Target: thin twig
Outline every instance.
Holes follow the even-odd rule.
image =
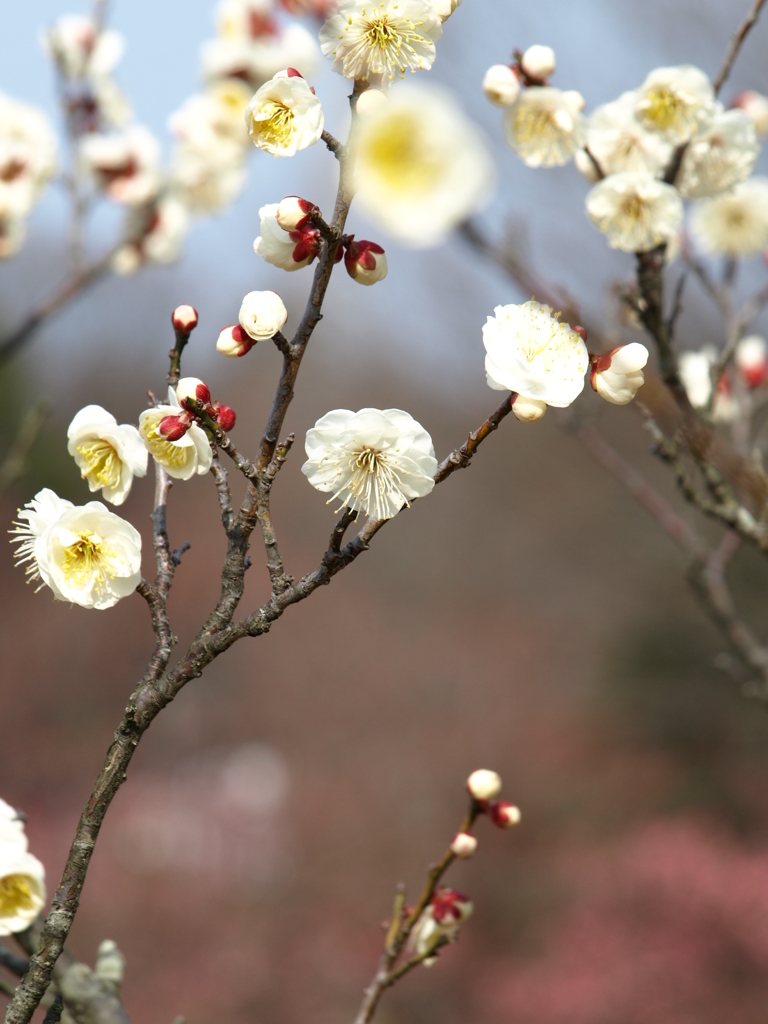
[[[748,34],[758,19],[761,10],[766,0],[755,0],[751,9],[745,20],[732,37],[726,55],[713,83],[715,95],[719,93],[730,73],[742,46]]]

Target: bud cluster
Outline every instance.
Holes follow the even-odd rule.
[[[482,85],[486,98],[496,105],[504,107],[512,106],[517,100],[523,87],[548,85],[548,80],[555,70],[556,64],[554,51],[548,46],[536,44],[531,46],[524,52],[517,49],[514,53],[514,63],[510,65],[500,64],[493,65],[486,71]]]
[[[235,426],[236,414],[231,408],[218,402],[212,402],[209,387],[198,378],[186,377],[180,380],[176,390],[176,396],[182,411],[164,416],[158,426],[158,432],[164,440],[171,442],[180,440],[192,426],[199,413],[198,402],[203,402],[203,410],[223,431],[228,432]]]
[[[500,776],[496,772],[485,769],[478,769],[471,774],[467,780],[466,787],[473,801],[475,808],[481,813],[487,814],[490,819],[498,828],[510,828],[520,823],[521,817],[519,808],[507,801],[497,799],[501,791],[502,784]],[[460,838],[456,836],[454,843]],[[454,850],[457,856],[462,856]]]

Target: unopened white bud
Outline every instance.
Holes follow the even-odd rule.
[[[372,112],[388,102],[388,98],[384,92],[379,89],[373,88],[369,88],[358,97],[356,104],[356,111],[359,117],[366,117]]]
[[[255,341],[273,338],[277,332],[281,330],[287,320],[287,311],[279,295],[273,291],[254,291],[248,293],[243,299],[239,314],[239,322],[244,331]]]
[[[312,212],[318,210],[316,206],[308,201],[296,196],[290,196],[285,198],[278,204],[275,216],[280,227],[284,230],[290,232],[305,226]]]
[[[520,92],[520,82],[510,65],[497,64],[488,68],[483,79],[482,86],[486,98],[496,105],[505,107],[514,104]]]
[[[468,791],[473,798],[477,800],[492,800],[496,798],[501,791],[502,782],[500,777],[495,771],[484,769],[478,769],[471,774],[468,779],[466,785]]]
[[[518,394],[514,399],[512,405],[512,412],[519,421],[524,422],[534,422],[542,418],[546,411],[547,407],[546,402],[539,400],[525,397]]]
[[[476,851],[478,843],[476,838],[468,833],[461,832],[456,835],[451,842],[450,849],[453,854],[462,859],[467,859],[473,856]]]
[[[173,311],[172,318],[173,328],[181,333],[188,334],[198,325],[198,314],[194,307],[187,304],[181,304]]]
[[[202,380],[192,377],[185,377],[180,380],[176,388],[176,395],[179,402],[184,408],[188,407],[194,410],[197,401],[201,401],[208,405],[211,401],[210,391],[208,387]]]
[[[236,358],[246,355],[253,346],[254,342],[245,332],[239,323],[233,325],[229,325],[222,329],[217,340],[216,347],[218,352],[228,357]]]
[[[550,47],[536,44],[531,46],[526,50],[521,59],[521,67],[527,76],[538,81],[544,81],[553,73],[556,67],[556,63],[554,51]]]
[[[633,400],[637,392],[644,383],[643,369],[647,362],[649,355],[648,349],[640,343],[635,342],[628,345],[616,347],[607,354],[594,357],[590,374],[590,381],[593,388],[601,397],[612,404],[621,405],[627,404]]]

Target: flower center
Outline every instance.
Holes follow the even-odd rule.
[[[563,133],[563,125],[559,123],[554,111],[537,108],[529,104],[520,105],[515,114],[515,134],[518,141],[523,144],[541,141],[553,141],[559,139]]]
[[[634,223],[643,220],[647,218],[647,205],[636,193],[632,193],[624,197],[621,204],[621,212],[623,216]]]
[[[441,163],[430,151],[421,140],[423,127],[415,116],[400,115],[388,119],[365,147],[363,158],[388,187],[404,192],[426,192],[435,187],[444,172]]]
[[[729,227],[734,228],[741,228],[745,222],[745,214],[743,210],[734,209],[727,212],[727,222]]]
[[[185,465],[186,459],[185,448],[168,441],[158,433],[159,421],[148,429],[145,439],[148,448],[155,459],[162,464],[180,468]]]
[[[667,87],[661,87],[653,88],[647,93],[643,107],[643,117],[659,130],[666,130],[676,125],[684,113],[686,106],[685,102],[682,98]]]
[[[65,579],[71,580],[75,587],[82,587],[92,580],[98,583],[104,583],[109,578],[114,578],[115,573],[110,564],[110,560],[114,558],[114,552],[103,546],[100,539],[95,539],[91,531],[86,530],[79,533],[76,540],[64,548],[64,556],[62,570]]]
[[[32,882],[28,876],[21,874],[11,874],[0,879],[0,918],[15,916],[20,910],[30,910],[34,908],[33,891]]]
[[[380,18],[376,18],[369,22],[365,33],[365,37],[367,42],[370,47],[376,47],[383,51],[389,49],[390,47],[396,51],[400,49],[402,45],[402,41],[400,35],[394,27],[388,23],[386,16]]]
[[[97,439],[86,444],[76,446],[85,463],[85,467],[82,471],[82,478],[92,477],[101,487],[115,488],[120,481],[122,464],[120,458],[114,448],[107,442],[101,439]]]
[[[262,107],[264,116],[260,123],[259,134],[269,143],[276,146],[282,145],[286,146],[290,143],[293,133],[293,127],[294,115],[293,110],[278,102],[270,101]]]

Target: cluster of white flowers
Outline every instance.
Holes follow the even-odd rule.
[[[529,167],[559,166],[574,158],[577,168],[594,186],[586,198],[587,214],[613,247],[631,252],[648,251],[677,237],[685,216],[683,199],[696,200],[691,219],[692,235],[705,252],[735,256],[756,253],[768,246],[768,191],[760,179],[749,180],[759,155],[758,135],[768,133],[768,100],[754,92],[740,94],[729,111],[716,99],[709,78],[698,68],[688,65],[653,69],[641,86],[595,109],[587,118],[580,113],[583,103],[579,94],[552,88],[547,82],[555,67],[554,55],[545,47],[532,47],[511,66],[493,65],[482,83],[487,98],[505,108],[505,127],[508,143]],[[663,180],[676,159],[680,160],[673,185]]]
[[[749,404],[748,393],[764,386],[768,378],[768,346],[762,336],[752,335],[741,339],[735,349],[733,366],[726,369],[717,382],[713,400],[713,372],[718,362],[718,354],[714,346],[706,346],[701,349],[683,352],[679,358],[679,375],[692,406],[698,409],[706,409],[711,403],[713,421],[720,423],[731,423],[738,417],[744,406]],[[735,387],[737,377],[739,388]]]
[[[36,920],[45,903],[46,896],[44,867],[38,859],[28,852],[28,843],[22,817],[8,804],[0,798],[0,935],[5,936],[24,931]]]
[[[54,173],[56,166],[56,138],[46,117],[35,108],[0,93],[0,259],[6,258],[17,252],[23,243],[26,235],[26,219],[45,185]]]

